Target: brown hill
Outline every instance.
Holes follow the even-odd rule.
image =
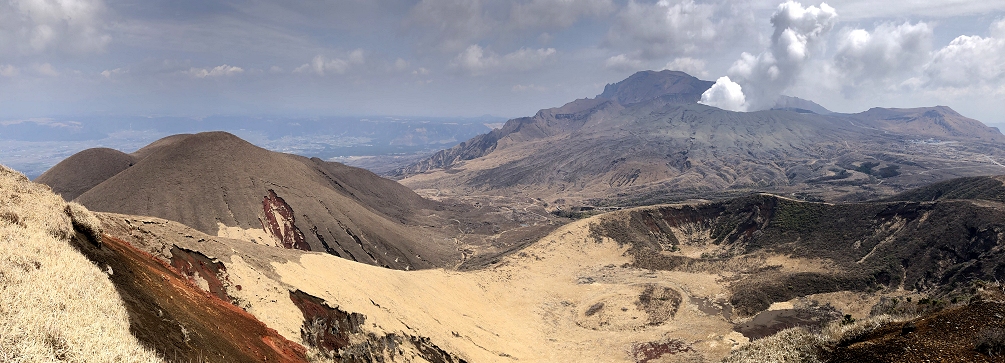
[[[324,252],[352,260],[399,269],[438,267],[473,267],[492,260],[493,256],[532,242],[557,227],[557,218],[544,211],[543,202],[527,198],[482,199],[452,198],[425,199],[403,186],[363,169],[261,149],[227,133],[212,132],[192,135],[175,135],[157,141],[130,155],[137,163],[111,176],[106,173],[92,174],[96,169],[74,167],[80,164],[101,163],[103,155],[116,153],[88,150],[72,157],[77,163],[60,163],[46,174],[62,176],[49,185],[58,193],[72,180],[90,180],[95,185],[76,199],[96,210],[154,216],[182,222],[208,234],[226,236],[268,245]]]
[[[257,230],[259,242],[327,252],[350,259],[397,268],[422,268],[453,264],[459,257],[453,246],[434,231],[410,228],[405,225],[430,225],[423,215],[438,207],[437,203],[423,199],[405,187],[361,169],[261,149],[227,133],[213,132],[191,135],[180,135],[159,141],[137,152],[143,158],[134,165],[100,183],[78,197],[78,201],[93,210],[155,216],[177,221],[213,235],[223,232],[250,233]]]
[[[117,150],[106,148],[92,148],[77,153],[59,163],[37,177],[34,181],[38,183],[49,185],[54,191],[68,201],[76,198],[88,190],[131,166],[140,159],[134,155],[127,154]]]
[[[735,195],[755,191],[794,193],[835,200],[866,200],[953,177],[996,174],[1004,168],[996,161],[1005,158],[1005,135],[943,107],[920,109],[875,109],[859,114],[820,114],[794,109],[737,113],[681,100],[696,87],[653,87],[682,78],[677,72],[643,72],[606,89],[607,96],[574,101],[560,108],[543,110],[533,117],[509,120],[503,128],[475,138],[401,170],[396,175],[402,183],[416,189],[435,189],[459,193],[524,194],[549,200],[585,200],[591,203],[633,205]],[[628,98],[622,103],[607,98]],[[942,141],[922,141],[936,136]],[[670,92],[654,98],[658,92]]]

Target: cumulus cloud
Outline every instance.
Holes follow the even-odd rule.
[[[531,49],[525,48],[501,56],[476,44],[468,47],[454,58],[448,65],[452,68],[459,69],[471,75],[479,75],[497,71],[504,71],[511,70],[524,71],[541,67],[554,57],[557,52],[554,48]]]
[[[105,6],[101,0],[11,0],[0,2],[0,39],[0,49],[10,53],[32,54],[52,50],[73,53],[83,53],[103,50],[111,38],[103,29]]]
[[[407,70],[409,66],[408,62],[401,58],[397,58],[394,63],[393,66],[394,70],[399,71],[403,71]]]
[[[224,65],[217,66],[210,69],[204,68],[190,68],[186,73],[194,77],[199,78],[215,77],[230,76],[242,73],[245,71],[239,67],[222,64]]]
[[[742,88],[739,84],[734,82],[727,76],[718,78],[714,85],[703,93],[699,103],[732,111],[746,111],[748,107]]]
[[[314,73],[321,76],[328,74],[345,74],[351,67],[365,64],[365,57],[363,49],[356,49],[347,54],[345,58],[330,58],[320,55],[315,56],[310,63],[304,64],[294,69],[294,73]]]
[[[0,76],[5,77],[13,77],[18,76],[20,72],[18,68],[12,65],[8,64],[3,64],[5,65],[0,65]]]
[[[667,63],[664,69],[669,70],[681,71],[697,77],[702,77],[707,76],[707,72],[705,69],[706,64],[705,61],[688,57],[679,57]]]
[[[771,20],[774,30],[769,48],[756,56],[744,52],[728,71],[728,75],[741,85],[746,98],[747,110],[758,110],[770,108],[782,92],[796,81],[813,50],[823,36],[833,28],[837,20],[837,11],[825,3],[821,3],[820,7],[813,6],[803,7],[799,2],[789,1],[779,5]]]
[[[55,70],[55,68],[49,63],[43,63],[41,64],[37,64],[33,66],[35,72],[40,75],[52,77],[58,76],[59,72]]]
[[[608,58],[605,62],[605,68],[612,69],[619,71],[633,71],[643,69],[643,63],[642,61],[623,54],[619,54]]]
[[[117,76],[123,74],[128,73],[128,70],[125,70],[121,68],[114,68],[116,69],[106,70],[102,71],[100,74],[106,78],[112,78],[113,76]]]
[[[1005,83],[1005,25],[1005,19],[1001,19],[991,25],[988,37],[974,36],[960,36],[954,39],[950,44],[934,53],[930,62],[926,64],[924,73],[928,78],[928,84],[937,87],[967,87],[972,85],[989,84],[1001,86]]]
[[[863,29],[846,30],[840,35],[836,54],[834,58],[834,65],[846,78],[845,93],[853,92],[865,83],[887,82],[892,76],[906,74],[912,71],[925,62],[930,54],[933,31],[932,27],[922,21],[915,24],[905,23],[898,25],[887,23],[880,24],[871,33]]]
[[[616,48],[630,48],[642,58],[648,60],[658,59],[671,55],[681,55],[713,51],[722,45],[730,42],[743,33],[741,30],[749,26],[749,11],[746,16],[735,7],[714,3],[700,3],[693,0],[664,0],[651,4],[631,0],[618,13],[615,21],[608,33],[604,42],[607,47]]]

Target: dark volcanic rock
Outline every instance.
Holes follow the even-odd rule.
[[[621,82],[606,85],[604,91],[596,98],[610,99],[625,105],[662,98],[675,103],[695,103],[701,99],[701,95],[712,86],[714,82],[700,80],[683,72],[664,70],[659,72],[653,71],[639,71]]]
[[[428,338],[408,335],[388,334],[380,337],[372,333],[364,333],[360,327],[365,324],[366,318],[362,314],[345,312],[336,306],[332,307],[324,300],[301,291],[290,291],[290,298],[303,314],[305,323],[301,329],[302,340],[322,352],[325,356],[334,358],[339,362],[384,362],[384,357],[388,357],[393,361],[406,351],[413,353],[425,361],[435,363],[465,363],[467,362],[433,344]]]

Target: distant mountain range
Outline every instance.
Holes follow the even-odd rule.
[[[541,110],[534,116],[509,120],[502,128],[474,138],[392,173],[409,187],[498,194],[524,193],[551,200],[591,200],[595,203],[638,204],[696,198],[753,190],[789,193],[807,193],[815,197],[839,200],[859,200],[896,193],[904,189],[954,177],[1001,173],[1005,168],[996,163],[1005,158],[1005,134],[943,106],[912,109],[873,109],[857,114],[836,114],[812,102],[784,96],[774,110],[743,113],[731,112],[695,103],[711,83],[675,71],[645,71],[608,86],[597,98],[576,100],[561,107]]]

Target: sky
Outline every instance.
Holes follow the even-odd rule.
[[[134,115],[204,117],[218,115],[332,116],[351,115],[463,116],[493,115],[513,118],[601,93],[605,84],[617,82],[638,71],[674,69],[717,83],[703,98],[704,103],[739,111],[763,110],[779,94],[808,98],[836,112],[860,112],[873,107],[915,107],[945,105],[985,123],[1005,123],[1005,1],[944,0],[791,2],[767,1],[629,0],[435,0],[405,1],[233,0],[0,0],[0,121],[78,115]]]

